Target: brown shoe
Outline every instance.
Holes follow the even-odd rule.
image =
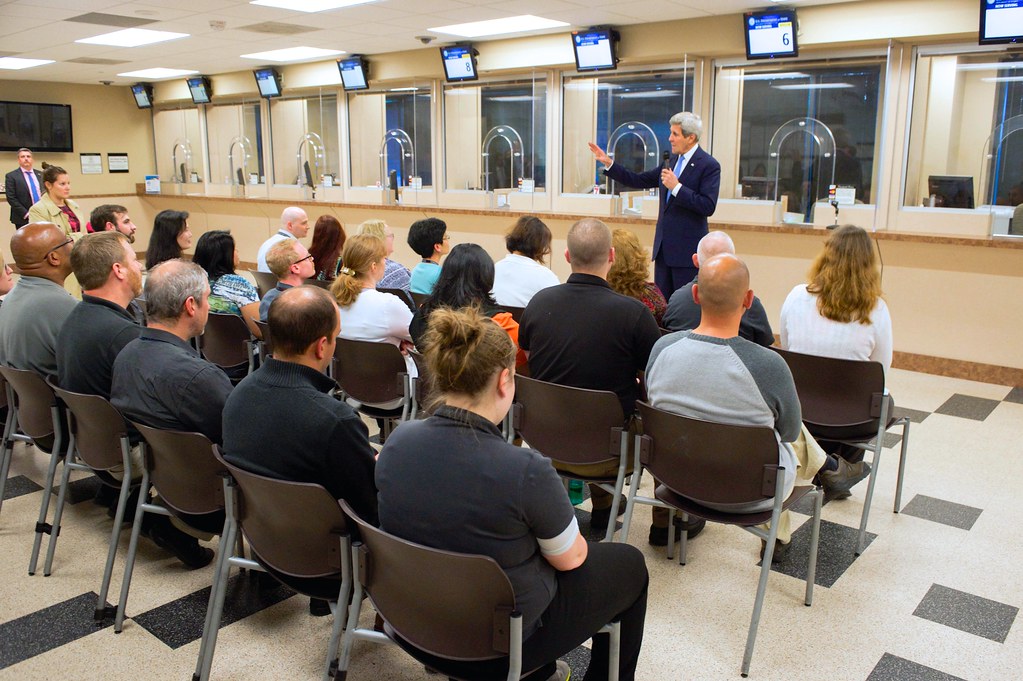
[[[838,464],[837,470],[820,472],[819,477],[825,492],[833,498],[843,498],[842,494],[848,492],[852,487],[870,474],[871,468],[867,462],[861,461],[852,464],[840,457],[836,457]]]

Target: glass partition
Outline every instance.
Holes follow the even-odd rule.
[[[154,113],[153,122],[157,161],[157,171],[162,182],[172,184],[195,184],[205,182],[202,147],[202,134],[199,109],[194,106],[160,109]]]
[[[271,100],[270,113],[273,156],[274,184],[293,185],[310,187],[333,186],[339,176],[340,165],[339,156],[337,95],[334,89],[322,89],[316,94],[300,97]]]
[[[1009,222],[1023,222],[1012,217],[1012,209],[1023,204],[1023,115],[1023,55],[987,51],[965,53],[917,54],[904,203],[908,206],[969,209],[986,205],[1002,218],[993,222],[995,233],[1023,234],[1023,226],[1017,227]]]
[[[429,83],[380,90],[348,93],[349,138],[351,171],[351,187],[389,187],[393,172],[395,187],[429,187],[433,185],[432,168],[433,160],[431,139],[432,109],[431,87]]]
[[[265,184],[266,180],[263,153],[263,129],[260,101],[211,105],[206,108],[211,181],[235,187]]]
[[[445,187],[450,190],[480,190],[485,191],[514,190],[537,192],[546,191],[547,89],[546,74],[537,73],[532,78],[513,81],[444,86]]]
[[[793,62],[780,66],[727,66],[717,69],[715,97],[715,130],[737,129],[739,133],[734,139],[726,135],[715,135],[714,155],[722,164],[721,198],[781,200],[786,204],[786,221],[813,222],[815,203],[828,197],[830,183],[846,189],[844,193],[853,203],[870,203],[877,175],[877,147],[883,97],[884,57],[873,58],[821,63]]]
[[[668,121],[676,112],[693,110],[693,68],[635,73],[606,74],[566,77],[563,86],[564,108],[564,163],[562,185],[562,193],[592,193],[596,186],[599,193],[619,194],[626,189],[605,177],[586,144],[592,140],[618,162],[636,172],[659,165],[663,153],[670,150],[667,140],[670,131]]]

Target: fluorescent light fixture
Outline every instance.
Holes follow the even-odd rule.
[[[733,80],[753,81],[770,80],[778,80],[804,78],[810,77],[807,74],[800,72],[769,72],[765,73],[753,73],[741,75],[731,75],[726,77]]]
[[[996,62],[992,63],[968,63],[956,65],[956,70],[961,71],[998,70],[1003,69],[1010,69],[1023,68],[1023,62]]]
[[[989,77],[981,78],[982,81],[987,82],[1019,82],[1023,81],[1023,76],[1006,76],[1002,77]]]
[[[309,13],[313,13],[325,11],[373,2],[377,0],[251,0],[250,4],[256,5]]]
[[[498,102],[518,102],[535,101],[539,98],[529,95],[506,95],[504,96],[498,96],[488,97],[487,100]]]
[[[840,89],[845,89],[855,87],[851,84],[847,83],[809,83],[807,84],[792,84],[771,86],[773,89],[786,90],[817,90]]]
[[[267,62],[275,62],[280,63],[300,61],[310,59],[322,58],[344,54],[344,51],[307,47],[303,46],[241,55],[239,57],[249,59]]]
[[[660,91],[638,92],[629,92],[615,95],[616,97],[623,98],[662,98],[677,97],[681,95],[681,92],[677,90],[662,90]]]
[[[414,87],[402,87],[392,88],[388,90],[391,92],[416,92],[421,88],[412,86]]]
[[[2,57],[0,60],[0,69],[11,70],[19,70],[47,64],[54,63],[54,60],[20,58],[16,57]]]
[[[122,47],[135,47],[168,41],[186,37],[190,34],[135,28],[130,28],[74,41],[78,43]]]
[[[569,23],[528,15],[520,15],[505,18],[428,28],[428,31],[471,38],[555,28],[568,27]]]
[[[198,71],[193,70],[175,69],[158,67],[116,74],[120,77],[136,78],[150,80],[155,80],[181,77],[198,73]]]

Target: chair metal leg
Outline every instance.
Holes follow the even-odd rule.
[[[883,447],[882,437],[880,434],[876,441],[873,449],[874,455],[872,459],[866,495],[864,501],[855,555],[861,555],[865,547],[866,531],[873,494],[875,489],[879,466],[879,462]]]
[[[901,502],[908,445],[910,422],[909,418],[904,418],[902,424],[902,440],[900,450],[900,456],[895,499],[893,513],[900,513],[901,507]]]
[[[619,537],[621,543],[627,543],[631,525],[632,515],[636,502],[635,500],[641,481],[642,468],[637,466],[633,471],[629,494],[627,498],[626,510],[623,519],[623,528]]]
[[[819,542],[820,526],[823,498],[824,494],[822,488],[817,488],[814,492],[814,511],[807,573],[805,601],[805,606],[812,606],[813,592],[815,581]]]
[[[139,490],[139,497],[136,509],[128,550],[125,561],[125,565],[115,619],[114,633],[122,633],[127,599],[133,572],[134,562],[136,557],[139,537],[145,513],[144,506],[146,504],[149,493],[149,472],[144,469]]]
[[[208,604],[206,620],[195,673],[192,678],[202,681],[207,681],[209,678],[222,616],[223,607],[232,563],[226,549],[234,544],[237,525],[233,521],[229,523],[225,522],[225,526],[221,541],[223,548],[217,562],[217,568]]]
[[[363,600],[363,590],[361,582],[353,577],[353,592],[350,600],[351,604],[348,609],[348,617],[341,643],[335,675],[335,679],[342,681],[346,678],[352,647],[354,642]],[[352,545],[350,566],[357,565],[359,558],[357,545]]]
[[[328,645],[327,663],[325,668],[323,681],[330,681],[336,670],[340,653],[339,649],[342,631],[347,619],[349,600],[351,596],[353,573],[349,558],[351,554],[350,541],[348,537],[340,538],[342,562],[342,578],[337,601],[333,610],[333,622],[330,639]]]
[[[42,542],[42,535],[53,531],[52,526],[46,523],[57,464],[61,458],[62,436],[60,432],[55,432],[55,438],[50,457],[45,484],[43,488],[39,516],[37,521],[28,572],[30,576],[35,574],[37,564]]]
[[[54,557],[57,540],[60,531],[62,515],[71,471],[87,469],[87,467],[75,462],[76,457],[74,451],[74,436],[71,436],[69,449],[65,459],[61,479],[47,551],[44,563],[44,576],[50,576],[52,569],[52,562]]]
[[[618,681],[620,668],[620,645],[621,627],[620,622],[615,621],[610,624],[609,639],[609,658],[608,681]]]
[[[108,607],[106,603],[124,518],[124,514],[130,494],[132,472],[126,456],[123,476],[109,542],[108,551],[101,587],[99,591],[94,617],[97,622],[116,615],[116,608]]]
[[[2,451],[2,462],[0,462],[0,510],[2,510],[3,498],[10,465],[13,456],[14,440],[13,435],[16,431],[16,411],[13,399],[10,395],[10,389],[7,385],[5,389],[8,395],[8,411],[5,422],[3,434]]]

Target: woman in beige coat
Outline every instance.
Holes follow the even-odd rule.
[[[60,167],[43,162],[43,183],[45,191],[39,201],[32,205],[28,214],[29,222],[50,222],[61,228],[69,238],[77,240],[86,234],[86,222],[78,204],[70,199],[70,179],[67,171]],[[73,272],[65,279],[64,288],[77,299],[81,299],[81,288]]]

